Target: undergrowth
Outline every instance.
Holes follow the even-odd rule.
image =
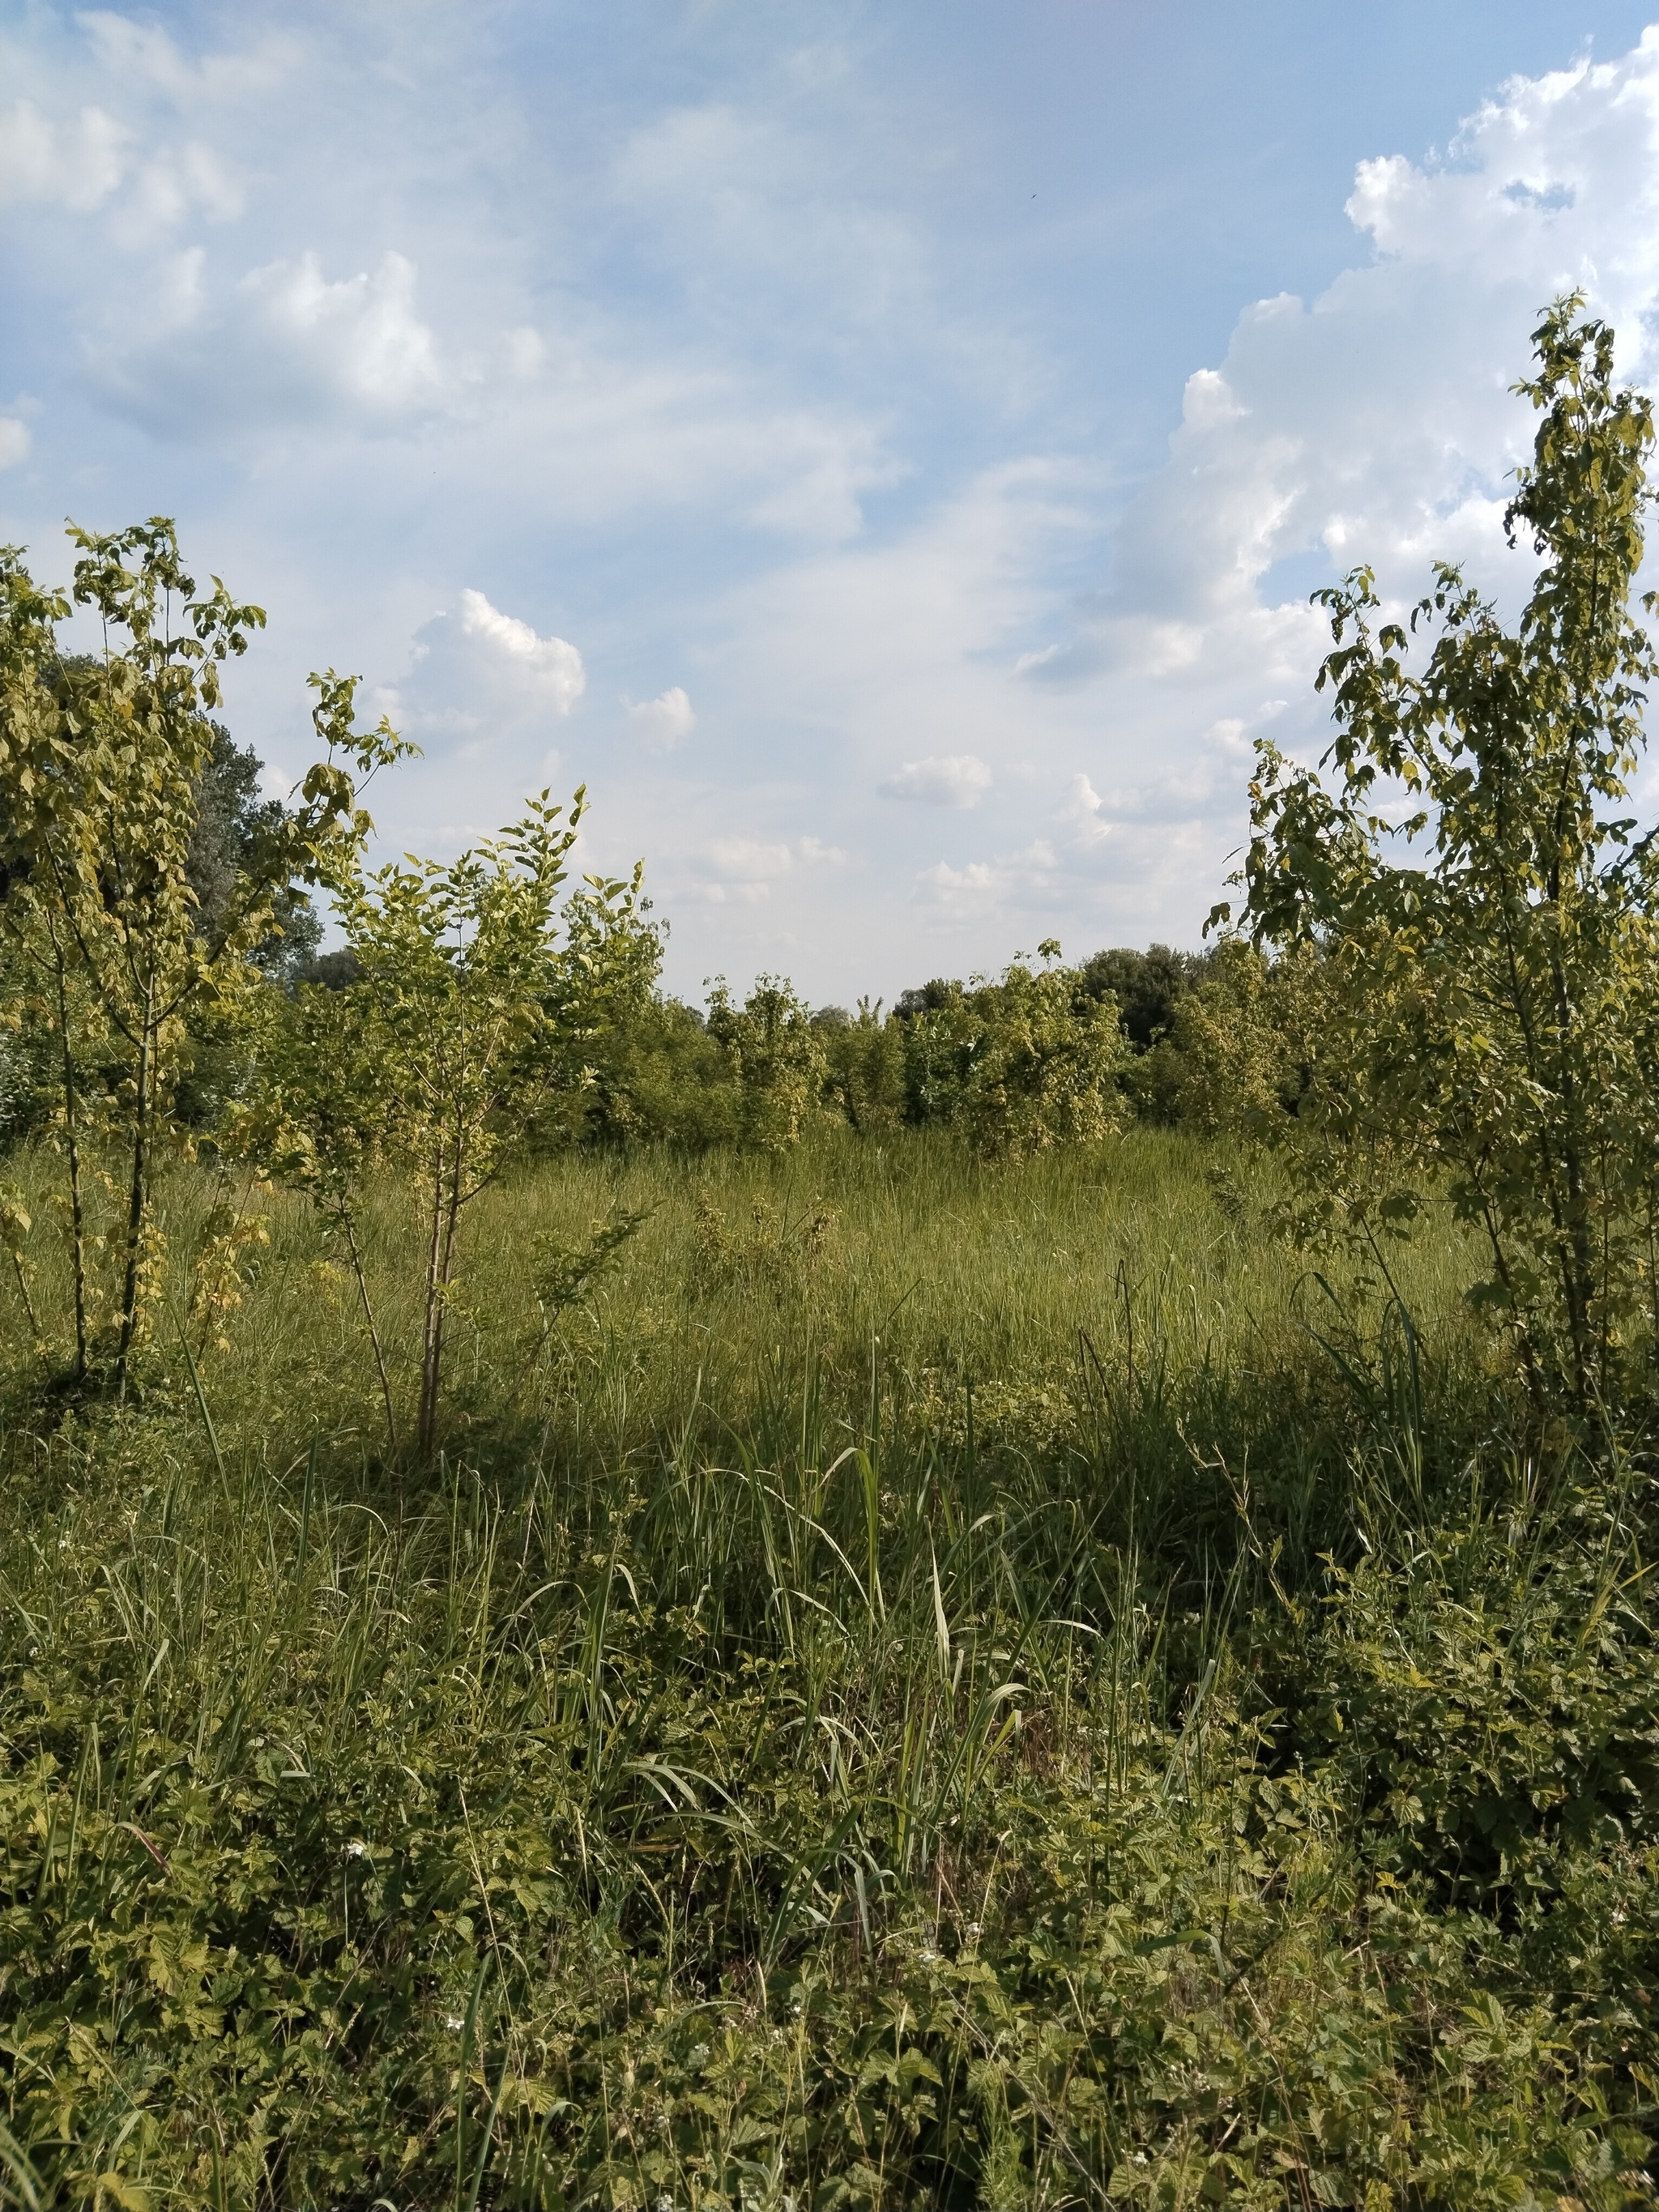
[[[48,1399],[23,1332],[9,1340],[1,1564],[0,2190],[44,2205],[708,2208],[1639,2205],[1652,2199],[1659,1706],[1646,1573],[1653,1500],[1640,1437],[1530,1433],[1497,1357],[1459,1318],[1463,1256],[1449,1229],[1394,1285],[1315,1279],[1273,1235],[1265,1171],[1148,1132],[1102,1152],[986,1172],[937,1144],[824,1149],[802,1164],[557,1162],[497,1194],[481,1222],[443,1455],[429,1468],[386,1462],[375,1382],[338,1256],[296,1206],[248,1194],[269,1239],[240,1247],[240,1303],[191,1301],[192,1237],[222,1194],[181,1176],[169,1195],[173,1306],[126,1406]],[[396,1388],[412,1372],[411,1226],[391,1189],[374,1209],[368,1257]]]

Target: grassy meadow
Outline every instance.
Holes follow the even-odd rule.
[[[1533,1433],[1501,1352],[1464,1316],[1471,1255],[1443,1224],[1367,1279],[1313,1264],[1275,1232],[1269,1162],[1145,1127],[1115,1140],[986,1167],[941,1133],[819,1133],[789,1155],[571,1152],[519,1171],[468,1213],[437,1462],[395,1454],[350,1259],[301,1199],[179,1168],[159,1191],[166,1289],[127,1403],[48,1396],[15,1282],[1,1279],[0,2053],[0,2202],[140,2207],[1613,2207],[1651,2202],[1659,1894],[1644,1809],[1659,1783],[1659,1714],[1644,1577],[1650,1484],[1640,1437]],[[362,1258],[398,1421],[413,1402],[423,1249],[411,1194],[383,1182],[364,1216]],[[60,1335],[67,1288],[40,1237],[36,1316]],[[39,1218],[51,1212],[27,1155],[11,1164]]]

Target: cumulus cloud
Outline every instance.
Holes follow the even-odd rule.
[[[992,786],[992,772],[986,763],[973,754],[931,757],[907,763],[878,787],[886,797],[952,808],[969,808],[977,805]]]
[[[1316,550],[1339,568],[1363,556],[1402,571],[1439,552],[1503,567],[1500,520],[1510,471],[1530,450],[1533,418],[1510,394],[1538,308],[1558,292],[1578,285],[1620,330],[1623,369],[1646,373],[1659,276],[1659,27],[1621,61],[1513,81],[1466,125],[1446,167],[1421,167],[1397,155],[1361,163],[1346,212],[1375,250],[1370,265],[1346,271],[1311,310],[1288,295],[1261,302],[1240,318],[1223,366],[1190,378],[1170,464],[1133,514],[1119,552],[1126,630],[1115,642],[1123,662],[1157,673],[1196,664],[1218,624],[1252,623],[1265,666],[1276,658],[1273,619],[1286,599],[1271,573],[1277,561]]]
[[[714,840],[708,848],[708,858],[714,872],[726,878],[743,879],[764,879],[787,873],[792,865],[793,856],[787,842],[771,843],[738,836]]]
[[[88,216],[106,210],[112,215],[114,234],[125,246],[143,246],[195,212],[219,222],[241,214],[245,203],[244,185],[231,163],[200,138],[143,147],[138,131],[97,103],[83,104],[72,116],[55,117],[26,97],[15,102],[0,120],[0,204],[56,209],[72,216]]]
[[[331,281],[324,276],[317,255],[307,252],[296,262],[278,261],[249,273],[240,286],[257,329],[321,385],[331,385],[344,397],[374,412],[403,413],[433,398],[441,386],[432,331],[415,313],[416,265],[397,252],[388,252],[374,271]]]
[[[417,270],[404,255],[388,251],[373,270],[331,279],[313,252],[247,271],[228,297],[210,298],[200,249],[192,249],[173,262],[170,283],[161,288],[164,325],[139,346],[94,357],[93,378],[109,400],[161,434],[171,435],[280,426],[301,420],[342,419],[372,432],[405,429],[441,409],[450,391],[432,330],[416,310]]]
[[[495,607],[483,592],[468,587],[459,593],[459,613],[439,612],[419,629],[412,643],[410,673],[378,694],[378,702],[397,723],[414,736],[457,739],[470,751],[493,737],[526,732],[553,716],[568,717],[586,689],[586,672],[578,647],[559,635],[540,634],[529,623]]]
[[[1528,337],[1545,302],[1577,285],[1619,331],[1621,374],[1652,377],[1659,301],[1659,27],[1622,58],[1510,82],[1466,123],[1442,165],[1391,156],[1360,163],[1346,211],[1371,252],[1310,305],[1287,295],[1257,301],[1239,315],[1224,359],[1190,375],[1166,463],[1139,490],[1115,533],[1106,582],[1066,639],[1021,655],[1013,680],[1034,696],[1100,701],[1108,730],[1098,767],[1073,781],[1062,811],[1069,854],[1097,845],[1119,884],[1139,884],[1163,926],[1190,930],[1243,832],[1243,788],[1254,739],[1270,721],[1291,750],[1316,754],[1326,742],[1328,705],[1311,689],[1329,630],[1309,590],[1363,560],[1395,604],[1422,588],[1432,557],[1453,558],[1512,608],[1530,580],[1532,556],[1507,549],[1500,521],[1516,465],[1529,457],[1534,418],[1509,387],[1528,368]],[[988,885],[936,878],[939,896],[990,896]]]
[[[124,243],[141,245],[199,213],[215,223],[228,222],[243,213],[246,196],[243,180],[230,165],[209,147],[196,140],[178,147],[161,147],[136,167],[131,189],[117,211],[116,233]]]
[[[939,902],[959,906],[970,902],[984,905],[1000,896],[1006,887],[1003,872],[988,862],[970,862],[959,868],[942,860],[919,872],[915,880],[920,892]]]
[[[667,750],[691,732],[696,719],[686,690],[676,684],[651,700],[635,702],[624,698],[623,704],[632,723],[648,745]]]
[[[31,434],[27,424],[19,417],[0,415],[0,470],[21,464],[28,458],[32,447]]]
[[[1402,595],[1441,551],[1514,600],[1530,563],[1504,549],[1498,519],[1532,419],[1509,395],[1538,306],[1577,280],[1620,325],[1625,367],[1646,379],[1659,270],[1659,33],[1628,55],[1503,86],[1435,161],[1371,143],[1352,185],[1352,267],[1316,299],[1260,300],[1166,403],[1179,414],[1164,465],[1146,471],[1127,410],[1082,398],[1103,329],[1051,320],[1057,264],[1024,250],[1041,210],[1018,193],[1018,240],[962,191],[966,128],[947,146],[904,57],[814,35],[810,52],[744,29],[677,47],[676,71],[609,88],[598,139],[575,88],[506,81],[460,13],[392,51],[372,10],[296,16],[294,82],[277,52],[207,55],[178,11],[64,16],[46,9],[9,28],[4,189],[41,213],[13,223],[27,316],[63,373],[40,420],[24,488],[106,464],[112,513],[171,465],[203,556],[268,584],[275,648],[404,668],[386,701],[432,757],[379,795],[388,833],[416,845],[463,813],[500,820],[556,737],[601,792],[595,822],[645,851],[668,910],[690,909],[674,957],[682,978],[728,964],[739,944],[838,994],[902,978],[903,944],[935,932],[954,972],[1053,933],[1072,944],[1193,939],[1243,833],[1249,750],[1268,714],[1289,749],[1316,751],[1328,728],[1310,680],[1328,639],[1307,591],[1359,558]],[[607,762],[566,734],[586,672],[552,617],[601,573],[616,599],[600,620],[668,677],[701,667],[698,721],[683,684],[607,708],[611,728],[640,738]],[[233,462],[193,472],[83,413],[88,398],[161,437],[212,441]],[[502,160],[547,221],[516,225],[498,198]],[[338,118],[365,82],[377,88],[362,131],[341,140]],[[952,88],[937,118],[972,120],[971,94]],[[459,576],[486,577],[500,605],[461,596]],[[571,128],[526,128],[569,96]]]
[[[568,715],[586,686],[585,672],[579,649],[560,636],[539,635],[531,625],[495,608],[483,593],[470,588],[462,591],[460,629],[464,636],[477,641],[480,650],[520,693],[559,715]]]

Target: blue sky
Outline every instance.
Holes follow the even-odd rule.
[[[1253,735],[1317,751],[1316,584],[1363,557],[1404,595],[1439,552],[1462,558],[1512,603],[1527,571],[1501,542],[1504,482],[1531,434],[1506,385],[1524,368],[1534,309],[1572,283],[1616,322],[1629,372],[1652,380],[1659,270],[1659,9],[1605,4],[1282,5],[1252,0],[924,0],[909,6],[665,0],[389,1],[89,11],[0,4],[1,529],[61,577],[64,515],[100,528],[157,511],[177,516],[191,560],[269,608],[271,627],[234,678],[228,719],[280,774],[307,762],[307,670],[348,667],[425,751],[374,794],[387,843],[443,854],[509,818],[526,790],[588,784],[587,866],[647,862],[678,989],[777,969],[821,1001],[988,968],[1052,935],[1075,957],[1109,943],[1194,942],[1241,835]]]

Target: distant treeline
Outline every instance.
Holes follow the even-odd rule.
[[[816,1123],[842,1122],[862,1135],[927,1126],[955,1127],[983,1157],[1017,1157],[1060,1144],[1099,1141],[1135,1118],[1218,1132],[1267,1107],[1293,1109],[1299,1082],[1298,1022],[1303,974],[1232,942],[1198,955],[1163,945],[1102,951],[1078,966],[1063,965],[1052,942],[1039,964],[1018,957],[996,979],[937,979],[902,993],[889,1010],[876,1001],[811,1008],[783,977],[763,976],[742,1000],[717,983],[706,1013],[659,992],[643,994],[588,1045],[590,1081],[562,1094],[556,1119],[562,1130],[587,1142],[663,1139],[696,1148],[732,1143],[777,1150],[793,1145]]]
[[[811,1007],[785,977],[763,975],[741,1000],[720,980],[704,1011],[660,990],[663,933],[641,906],[607,941],[545,1035],[555,1060],[536,1119],[541,1145],[665,1142],[696,1150],[731,1144],[774,1150],[791,1146],[814,1127],[842,1122],[861,1134],[927,1126],[954,1126],[981,1155],[1017,1157],[1060,1143],[1100,1140],[1133,1119],[1218,1132],[1274,1104],[1292,1110],[1301,1077],[1297,1035],[1305,994],[1289,969],[1231,940],[1204,951],[1115,947],[1069,966],[1049,939],[1035,963],[1018,956],[998,978],[933,979],[883,1002]],[[283,812],[280,802],[262,797],[263,763],[217,722],[199,781],[187,870],[201,933],[210,934],[252,851]],[[254,957],[271,993],[291,1003],[312,991],[352,992],[362,983],[359,957],[349,946],[322,951],[323,928],[311,900],[291,888]],[[228,1037],[210,1015],[196,1024],[178,1092],[183,1118],[206,1135],[258,1080],[246,1023]],[[23,1026],[0,1033],[0,1141],[15,1142],[38,1129],[54,1100],[52,1040]]]

